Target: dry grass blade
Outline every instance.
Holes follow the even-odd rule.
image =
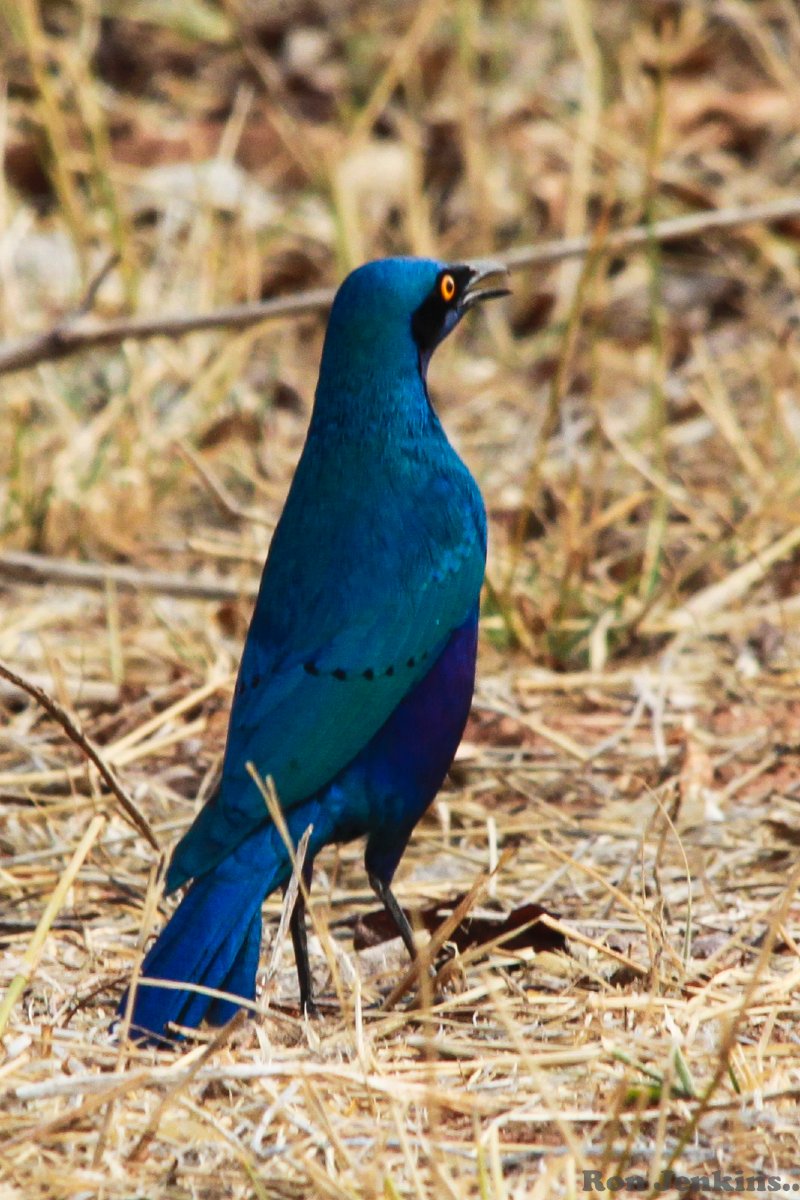
[[[264,517],[263,513],[250,509],[245,509],[237,505],[223,485],[212,474],[190,447],[186,443],[176,442],[175,449],[191,466],[201,479],[224,513],[237,519],[271,527],[275,523]]]
[[[790,557],[800,545],[800,527],[790,530],[771,545],[764,548],[750,560],[733,570],[722,580],[696,593],[683,605],[669,613],[661,615],[653,613],[642,623],[645,630],[651,624],[661,630],[668,629],[676,633],[689,628],[701,627],[705,621],[742,598],[748,591],[764,577],[775,564]]]
[[[637,976],[646,977],[649,973],[648,968],[636,963],[626,956],[606,945],[600,943],[596,940],[585,935],[547,914],[545,914],[540,918],[540,922],[556,932],[560,933],[569,940],[577,943],[613,960]]]
[[[12,979],[0,1003],[0,1037],[2,1037],[14,1006],[32,979],[42,954],[44,943],[74,881],[105,824],[105,818],[98,814],[91,821],[55,888],[41,917],[34,934],[23,956],[21,968]]]
[[[302,873],[310,837],[313,831],[313,826],[308,826],[298,843],[292,867],[292,874],[284,896],[279,924],[275,935],[264,982],[266,986],[276,976],[291,918],[302,881]]]

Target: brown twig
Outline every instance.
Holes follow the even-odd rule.
[[[233,305],[206,313],[154,318],[147,317],[123,318],[103,323],[93,321],[62,323],[33,336],[0,346],[0,375],[27,368],[42,362],[56,360],[86,349],[119,344],[127,339],[142,340],[158,336],[176,339],[189,333],[218,328],[245,329],[261,321],[322,311],[330,305],[334,289],[313,289],[282,299],[274,299],[252,304]]]
[[[0,555],[0,576],[17,582],[38,585],[55,582],[101,591],[110,583],[124,591],[149,592],[185,599],[207,600],[224,602],[241,599],[254,599],[258,590],[258,580],[249,580],[240,584],[229,584],[222,581],[151,571],[120,565],[85,563],[16,551],[10,551]]]
[[[637,249],[654,242],[667,243],[719,230],[735,228],[750,224],[768,224],[800,216],[800,196],[793,196],[759,204],[736,206],[694,213],[610,232],[604,240],[601,248],[607,253],[618,253]],[[572,257],[580,257],[598,249],[596,236],[592,233],[584,236],[557,240],[509,251],[500,257],[510,271],[515,271],[527,266],[553,264]]]
[[[261,322],[323,311],[330,306],[334,293],[333,288],[319,288],[297,293],[293,296],[220,308],[207,313],[158,317],[123,318],[105,323],[71,318],[35,335],[0,346],[0,375],[24,369],[46,361],[53,361],[87,349],[118,344],[128,339],[141,340],[159,336],[175,339],[194,332],[217,329],[245,329]],[[666,243],[715,231],[751,224],[768,224],[800,216],[800,197],[794,196],[754,205],[732,207],[690,214],[650,224],[643,224],[609,233],[601,248],[607,253],[630,252],[654,242]],[[513,272],[533,266],[547,266],[572,258],[583,257],[596,247],[595,234],[586,235],[517,248],[497,257]]]
[[[150,843],[158,851],[160,846],[149,824],[122,787],[111,768],[104,760],[99,750],[58,702],[40,687],[21,676],[0,661],[0,675],[28,694],[59,724],[70,739],[94,765],[132,824]]]

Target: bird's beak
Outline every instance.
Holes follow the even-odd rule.
[[[469,280],[462,294],[460,306],[462,310],[466,310],[478,302],[504,296],[510,294],[510,289],[506,286],[508,279],[508,269],[501,263],[490,260],[478,260],[463,264],[470,272]]]

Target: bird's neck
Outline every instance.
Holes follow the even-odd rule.
[[[327,436],[335,434],[344,438],[375,440],[385,444],[401,440],[443,436],[440,424],[431,406],[420,366],[415,357],[410,362],[394,363],[394,369],[387,369],[384,363],[360,362],[358,370],[352,370],[353,364],[326,364],[320,375],[310,430]]]

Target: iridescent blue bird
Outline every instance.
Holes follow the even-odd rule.
[[[315,401],[306,443],[270,547],[236,682],[221,782],[173,853],[166,881],[168,893],[194,881],[143,962],[142,977],[201,985],[253,1000],[260,947],[262,901],[292,875],[289,855],[246,764],[272,779],[294,844],[313,825],[307,850],[306,879],[321,847],[365,836],[367,875],[413,957],[413,932],[389,886],[412,831],[440,788],[462,735],[474,689],[479,595],[485,567],[486,529],[484,506],[475,481],[451,446],[429,399],[425,375],[433,350],[475,303],[505,293],[503,267],[483,262],[448,265],[430,260],[401,258],[374,261],[354,271],[339,288],[329,317]],[[144,985],[136,991],[132,1025],[136,1030],[164,1036],[170,1022],[190,1026],[227,1021],[240,1006],[192,991]],[[291,922],[302,1008],[313,1009],[303,901],[298,899]]]

